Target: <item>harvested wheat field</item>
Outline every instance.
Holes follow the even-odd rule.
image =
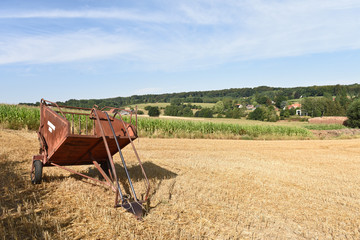
[[[360,139],[342,140],[262,141],[225,140],[153,139],[145,138],[135,142],[152,185],[152,194],[149,204],[149,211],[142,221],[137,221],[134,216],[119,208],[113,208],[114,194],[104,187],[56,168],[44,168],[43,182],[39,185],[31,185],[29,175],[30,159],[38,150],[37,135],[33,132],[5,130],[0,130],[0,235],[4,239],[360,239]],[[124,152],[137,189],[142,187],[139,170],[136,166],[130,167],[135,161],[129,145]],[[97,171],[87,166],[77,168],[83,172],[98,177]]]

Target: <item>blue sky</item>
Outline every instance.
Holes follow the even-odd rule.
[[[316,0],[187,0],[179,1],[69,0],[55,1],[39,0],[0,0],[0,103],[36,102],[43,98],[54,101],[73,99],[105,98],[141,94],[151,94],[263,86],[286,87],[360,83],[360,0]]]

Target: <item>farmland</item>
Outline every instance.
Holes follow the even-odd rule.
[[[52,168],[44,168],[44,182],[39,185],[32,185],[29,180],[30,159],[38,150],[37,136],[34,132],[2,129],[0,133],[0,190],[1,196],[0,235],[5,238],[24,239],[30,238],[61,239],[257,239],[360,239],[360,158],[359,139],[340,140],[242,141],[232,140],[143,138],[135,142],[151,182],[152,187],[149,211],[142,222],[137,221],[133,216],[121,209],[113,209],[113,194],[103,187],[58,169]],[[123,150],[131,171],[135,160],[128,147]],[[79,171],[98,177],[92,167],[78,167]],[[140,187],[140,181],[132,170],[136,189]],[[115,157],[115,162],[119,163],[119,159]]]
[[[201,138],[226,139],[309,139],[314,137],[309,129],[324,130],[332,129],[332,130],[344,128],[340,125],[322,125],[310,124],[302,122],[290,122],[268,123],[257,121],[252,121],[240,119],[213,119],[191,118],[180,118],[176,117],[158,118],[138,117],[138,123],[140,136],[166,138]],[[39,109],[35,107],[27,107],[12,105],[0,105],[0,125],[6,128],[15,129],[25,129],[36,130],[39,125]],[[86,121],[85,116],[81,116],[81,125],[83,129],[87,125],[89,130],[91,130],[91,123]],[[71,121],[71,115],[65,116]],[[75,123],[80,122],[76,118]]]

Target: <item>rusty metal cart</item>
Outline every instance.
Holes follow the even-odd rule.
[[[128,211],[132,213],[140,220],[143,214],[143,203],[148,199],[150,187],[149,182],[133,142],[137,137],[137,117],[136,112],[119,109],[107,107],[100,109],[96,106],[92,108],[85,108],[64,106],[60,106],[56,103],[41,99],[40,106],[40,125],[38,133],[38,137],[40,142],[40,150],[39,155],[33,156],[31,171],[31,181],[35,184],[41,183],[43,167],[54,166],[103,184],[111,188],[115,193],[115,207],[123,207]],[[142,171],[146,191],[142,200],[138,199],[121,150],[130,143],[132,147]],[[121,189],[114,164],[113,157],[116,153],[119,153],[123,167],[131,190],[131,194],[127,194]],[[103,177],[105,182],[75,171],[65,166],[78,165],[89,165],[93,164]],[[124,121],[122,114],[128,114],[128,122]],[[133,120],[136,124],[131,124]]]

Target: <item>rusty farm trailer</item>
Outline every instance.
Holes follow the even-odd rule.
[[[40,125],[38,133],[38,137],[40,142],[40,151],[38,155],[33,156],[31,171],[31,179],[34,184],[40,183],[42,179],[42,173],[43,167],[54,166],[103,184],[111,188],[115,193],[115,207],[123,207],[128,211],[132,213],[140,220],[143,213],[143,203],[148,199],[150,187],[149,182],[133,142],[137,137],[137,115],[130,111],[107,107],[100,109],[96,106],[92,108],[85,108],[62,106],[50,101],[42,99],[40,103]],[[124,157],[121,150],[130,143],[132,147],[142,171],[146,191],[142,200],[138,199],[128,171]],[[113,156],[119,152],[120,157],[131,191],[128,195],[121,189],[114,163]],[[91,165],[95,166],[105,180],[103,181],[97,179],[78,172],[68,167],[74,165]],[[128,122],[124,121],[122,114],[128,114]]]

